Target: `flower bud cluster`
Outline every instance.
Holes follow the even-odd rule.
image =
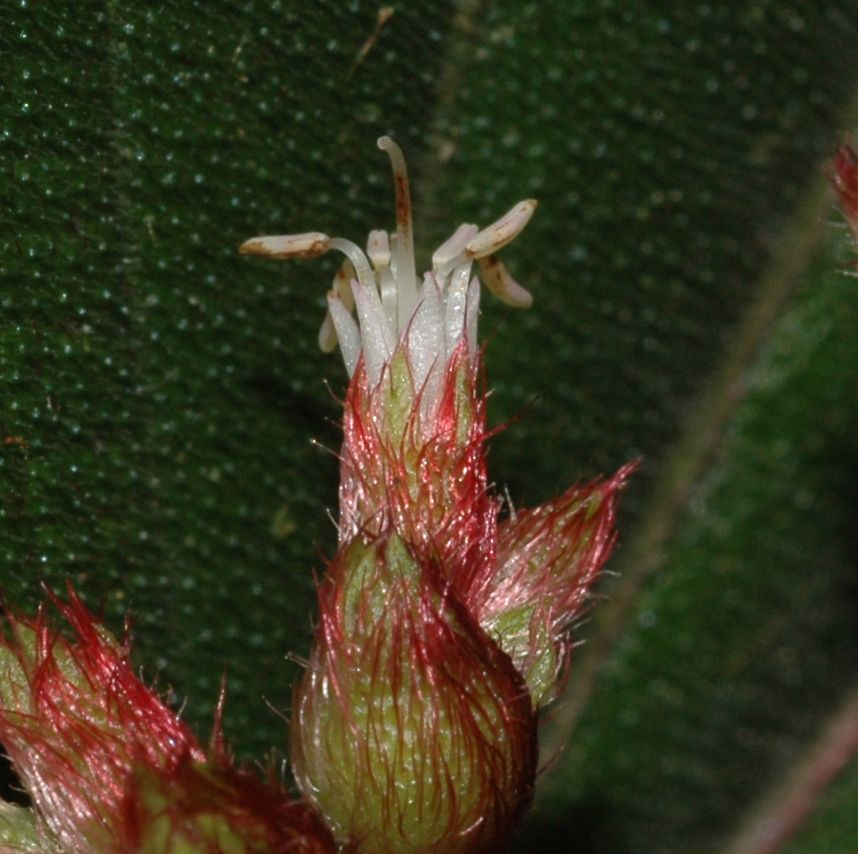
[[[334,249],[347,257],[333,282],[319,339],[324,350],[340,348],[350,380],[345,402],[340,469],[338,549],[318,586],[319,618],[312,650],[294,698],[290,757],[304,801],[294,801],[274,778],[264,781],[233,764],[223,744],[218,712],[211,744],[204,749],[176,714],[132,671],[127,640],[118,641],[93,617],[69,587],[67,602],[48,596],[70,629],[69,637],[54,629],[43,608],[34,620],[7,612],[0,637],[0,740],[32,801],[32,810],[0,802],[0,852],[262,852],[400,854],[502,851],[531,799],[536,772],[538,710],[555,696],[566,672],[571,648],[568,633],[613,545],[617,497],[634,465],[533,508],[504,510],[490,487],[486,467],[486,400],[477,330],[481,285],[513,308],[527,308],[533,300],[495,255],[526,226],[537,205],[523,200],[486,228],[462,224],[433,255],[431,269],[417,281],[408,175],[402,152],[384,136],[378,143],[391,159],[396,190],[396,230],[370,232],[365,253],[352,242],[317,232],[255,238],[242,245],[242,253],[280,259],[312,258]],[[836,176],[848,218],[856,207],[854,155],[842,154]]]

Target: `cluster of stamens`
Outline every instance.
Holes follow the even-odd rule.
[[[318,336],[323,351],[333,351],[338,341],[350,378],[354,373],[362,354],[369,382],[377,385],[398,343],[404,337],[415,387],[423,388],[436,368],[440,370],[463,339],[472,353],[477,350],[476,331],[479,302],[479,279],[470,275],[474,261],[479,267],[479,277],[493,294],[510,306],[524,309],[532,304],[532,295],[515,281],[495,253],[517,236],[531,218],[537,203],[532,199],[521,201],[485,230],[465,223],[432,255],[432,267],[418,287],[414,254],[413,221],[406,163],[398,145],[385,135],[377,143],[390,156],[396,191],[396,232],[373,230],[369,235],[365,253],[351,241],[317,232],[252,238],[241,245],[239,252],[276,259],[314,258],[335,249],[347,256],[327,296],[328,311]]]

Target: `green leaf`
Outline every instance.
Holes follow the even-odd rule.
[[[313,575],[333,549],[337,459],[309,442],[335,450],[344,370],[314,347],[332,266],[324,261],[282,267],[237,257],[235,246],[252,235],[318,229],[356,239],[393,221],[388,166],[373,144],[381,132],[392,132],[407,151],[417,191],[417,235],[424,253],[461,221],[488,222],[520,198],[538,196],[541,209],[504,260],[537,299],[529,313],[484,309],[494,422],[511,422],[492,450],[493,477],[519,502],[534,503],[642,453],[647,467],[629,488],[616,571],[581,638],[568,693],[546,716],[547,753],[569,743],[542,778],[536,812],[520,850],[711,851],[731,839],[748,811],[812,741],[855,677],[855,656],[856,286],[838,271],[850,263],[823,193],[822,161],[854,113],[858,8],[848,0],[679,4],[597,1],[402,4],[377,31],[378,6],[357,2],[172,3],[156,7],[90,0],[82,3],[0,3],[2,220],[0,224],[0,519],[3,587],[11,601],[34,603],[43,579],[56,586],[68,575],[116,628],[130,608],[140,660],[178,695],[196,726],[206,725],[222,673],[228,674],[227,734],[245,756],[285,744],[283,723],[264,701],[286,714],[294,669],[283,655],[306,652],[313,605]]]
[[[594,839],[591,850],[630,851],[644,838],[650,851],[678,851],[692,838],[699,850],[713,850],[730,835],[730,827],[794,762],[855,678],[854,534],[850,517],[854,507],[854,426],[858,408],[853,390],[858,386],[858,294],[852,281],[834,270],[841,257],[822,251],[804,289],[770,331],[754,364],[746,367],[731,388],[741,397],[690,489],[668,537],[633,541],[617,564],[628,571],[594,622],[597,665],[582,656],[585,669],[601,668],[590,684],[573,678],[569,703],[573,709],[588,701],[557,771],[545,775],[543,795],[547,811],[562,826],[576,826]],[[656,573],[647,583],[636,580],[629,557]],[[570,729],[562,705],[555,720],[564,734]],[[607,637],[617,642],[607,658]],[[615,636],[618,611],[623,626]]]

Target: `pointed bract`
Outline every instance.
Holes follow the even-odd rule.
[[[0,739],[33,800],[40,818],[66,851],[110,850],[119,833],[120,808],[130,767],[137,760],[166,773],[187,756],[202,760],[205,755],[190,731],[132,671],[126,643],[118,643],[93,617],[71,590],[68,603],[51,600],[75,633],[70,641],[50,626],[43,607],[35,620],[7,615],[8,634],[0,643]]]
[[[545,705],[562,686],[561,677],[565,671],[571,646],[567,629],[581,613],[592,585],[614,546],[616,506],[620,491],[637,463],[622,467],[610,480],[599,480],[582,487],[573,487],[561,496],[538,507],[518,511],[500,527],[497,564],[492,573],[478,580],[468,595],[468,600],[483,627],[509,655],[526,680],[535,706]]]

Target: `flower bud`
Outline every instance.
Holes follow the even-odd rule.
[[[341,250],[348,259],[335,278],[319,340],[324,351],[339,345],[351,380],[345,402],[340,491],[339,551],[319,587],[320,625],[293,707],[292,756],[299,787],[325,817],[339,843],[359,852],[500,851],[530,798],[535,774],[535,710],[554,695],[568,659],[567,631],[612,546],[615,497],[630,469],[499,524],[500,501],[491,494],[486,471],[486,419],[477,331],[481,281],[508,306],[526,309],[533,299],[495,255],[521,232],[537,208],[534,200],[521,201],[486,229],[463,223],[432,255],[432,269],[417,282],[407,173],[400,149],[385,136],[378,143],[391,157],[396,195],[396,232],[370,231],[366,255],[352,242],[315,233],[255,239],[243,245],[271,258],[306,257],[306,247]]]
[[[167,774],[186,757],[203,761],[204,754],[186,725],[137,679],[128,660],[128,645],[119,642],[94,620],[71,590],[69,604],[53,601],[76,635],[72,642],[51,629],[42,608],[35,620],[8,616],[9,633],[0,646],[0,739],[47,827],[65,851],[109,851],[120,833],[121,808],[128,772],[136,760]]]
[[[7,612],[4,637],[0,638],[0,739],[34,805],[33,811],[7,805],[0,808],[0,850],[60,852],[67,854],[184,851],[232,851],[237,852],[293,850],[308,854],[333,851],[333,840],[306,804],[292,802],[284,790],[273,783],[265,784],[229,763],[217,724],[209,757],[189,729],[135,674],[130,663],[128,641],[119,642],[97,622],[69,587],[69,603],[50,598],[73,631],[69,639],[50,627],[43,608],[33,620]]]
[[[482,630],[456,596],[437,565],[420,563],[403,539],[394,534],[366,543],[356,538],[334,560],[318,592],[321,618],[311,658],[293,703],[292,760],[301,790],[327,818],[339,842],[366,852],[445,852],[499,850],[531,798],[536,759],[535,720],[527,690],[510,660]]]

